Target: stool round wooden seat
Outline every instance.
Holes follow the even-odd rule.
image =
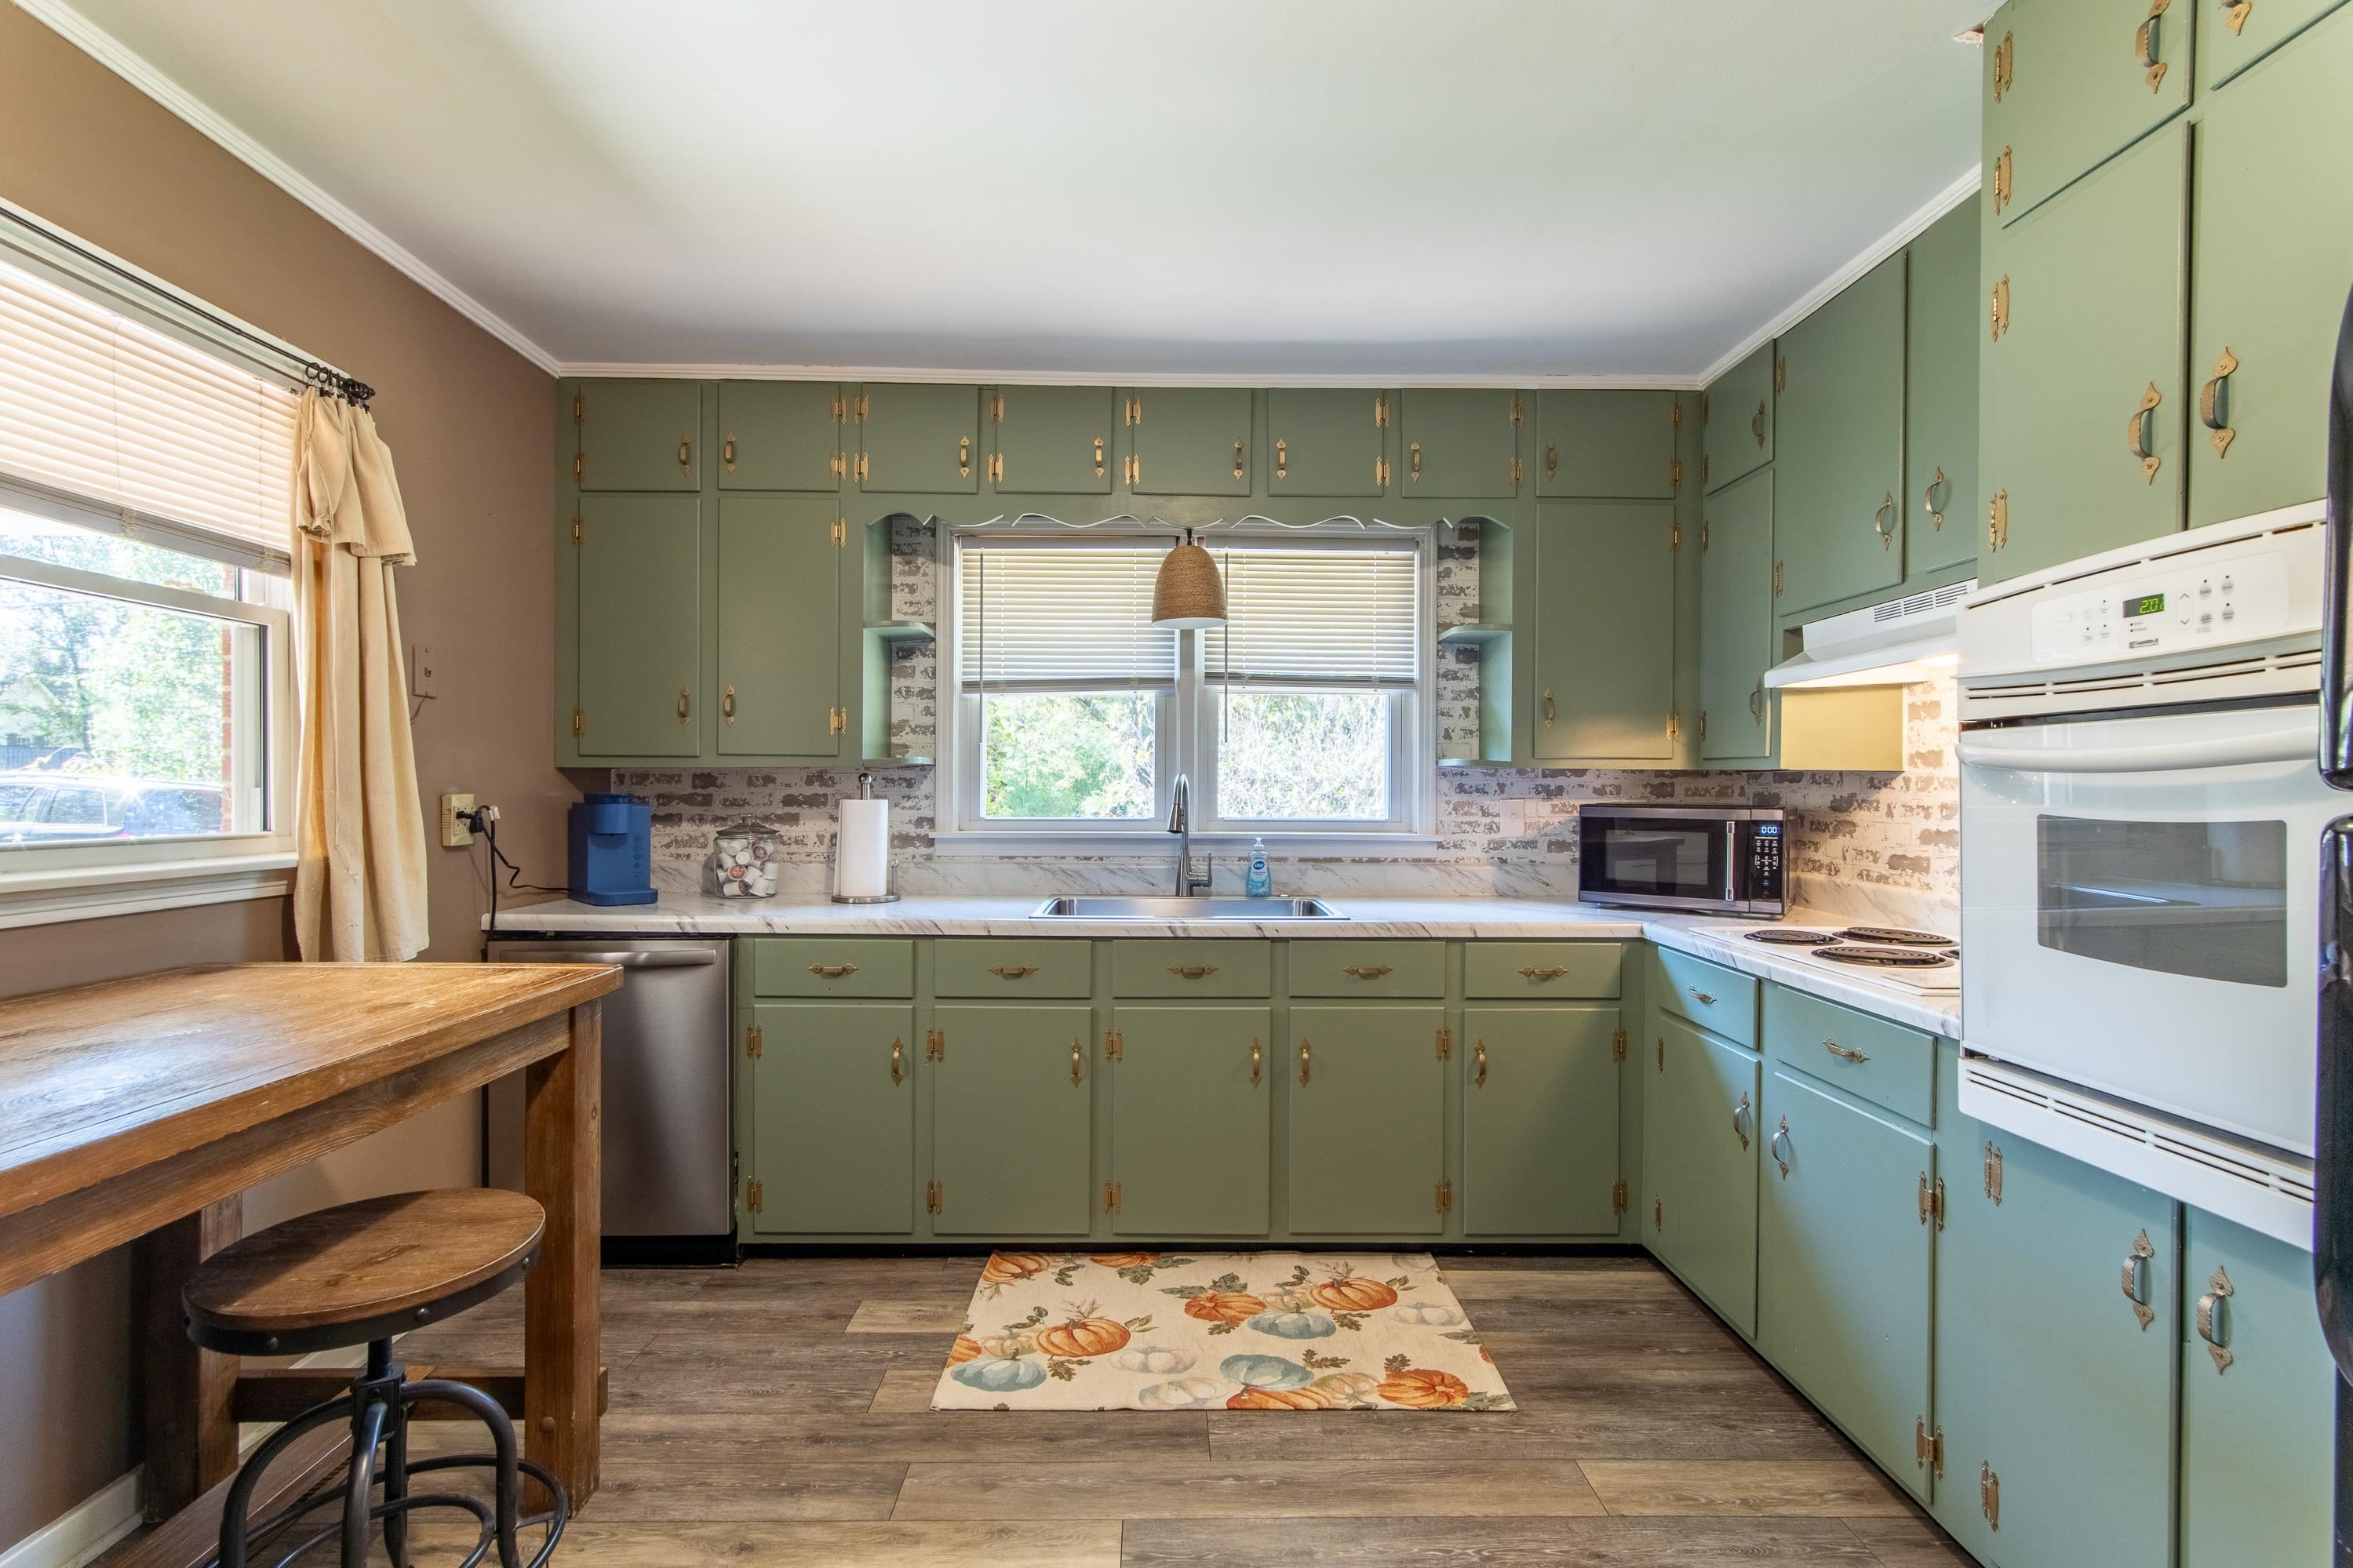
[[[531,1264],[544,1229],[545,1212],[533,1198],[501,1188],[419,1191],[349,1203],[290,1219],[233,1244],[198,1264],[184,1289],[184,1306],[191,1339],[209,1349],[240,1354],[296,1353],[362,1343],[423,1326],[472,1307],[509,1288]]]
[[[251,1235],[202,1261],[192,1273],[182,1295],[187,1331],[198,1345],[231,1354],[286,1354],[366,1344],[366,1363],[343,1395],[301,1413],[263,1441],[239,1471],[223,1505],[216,1568],[248,1568],[248,1542],[286,1533],[305,1515],[341,1500],[342,1519],[302,1533],[273,1559],[282,1568],[340,1532],[343,1568],[362,1568],[377,1521],[396,1568],[407,1568],[407,1515],[420,1508],[456,1508],[473,1515],[480,1528],[472,1549],[456,1568],[475,1568],[495,1547],[501,1568],[539,1568],[553,1555],[568,1519],[568,1498],[551,1472],[520,1457],[512,1421],[499,1404],[479,1389],[448,1378],[410,1381],[393,1353],[394,1335],[460,1313],[514,1285],[534,1261],[546,1222],[543,1209],[528,1196],[499,1189],[446,1189],[379,1197],[316,1211]],[[353,1451],[343,1492],[301,1500],[260,1522],[247,1518],[253,1488],[271,1461],[305,1434],[333,1423],[349,1423]],[[410,1462],[406,1452],[410,1406],[426,1401],[458,1405],[482,1421],[494,1452]],[[459,1493],[412,1494],[412,1475],[477,1467],[494,1470],[494,1500]],[[521,1517],[521,1479],[526,1474],[543,1485],[552,1502],[545,1513]],[[522,1528],[544,1526],[546,1536],[526,1565],[516,1536]]]

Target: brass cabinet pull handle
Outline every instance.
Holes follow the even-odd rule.
[[[1018,979],[1038,973],[1038,967],[1027,965],[1000,965],[989,967],[988,973],[1005,979]]]
[[[722,710],[723,721],[731,726],[735,721],[735,709],[736,689],[731,684],[723,689]]]
[[[1303,1036],[1301,1042],[1299,1054],[1300,1063],[1300,1083],[1303,1086],[1309,1084],[1311,1073],[1311,1045],[1308,1039]]]
[[[1217,965],[1172,965],[1167,968],[1169,973],[1181,978],[1191,979],[1203,978],[1217,972]]]
[[[1561,978],[1568,973],[1567,967],[1556,966],[1545,967],[1525,966],[1517,971],[1525,979],[1547,981]]]
[[[959,452],[958,458],[959,477],[968,477],[970,472],[970,457],[972,442],[970,437],[960,437],[958,444]]]
[[[1287,478],[1287,440],[1278,439],[1275,444],[1275,476],[1278,479]]]
[[[690,694],[687,689],[681,687],[678,696],[676,707],[677,717],[682,726],[691,722],[691,702]]]
[[[2153,93],[2159,90],[2168,68],[2158,57],[2162,39],[2158,29],[2160,18],[2168,6],[2170,0],[2153,0],[2147,19],[2140,24],[2135,35],[2135,55],[2137,62],[2145,68],[2145,82]]]
[[[1352,977],[1365,979],[1376,979],[1392,973],[1392,966],[1383,964],[1379,965],[1361,966],[1352,965],[1344,967],[1343,973]]]
[[[1245,468],[1245,448],[1243,440],[1237,439],[1234,444],[1234,458],[1233,478],[1243,479]]]
[[[1713,1005],[1717,998],[1713,994],[1703,992],[1695,988],[1687,988],[1689,994],[1703,1005]]]
[[[1556,708],[1552,689],[1546,688],[1542,693],[1543,723],[1547,730],[1554,726],[1556,714]]]
[[[826,978],[840,978],[858,972],[858,966],[854,964],[828,965],[822,964],[812,964],[807,967],[810,973]]]
[[[2120,1289],[2130,1304],[2141,1329],[2145,1333],[2154,1321],[2155,1313],[2148,1300],[2148,1283],[2149,1265],[2156,1253],[2146,1230],[2142,1230],[2137,1237],[2121,1268]]]
[[[1826,1039],[1821,1043],[1832,1055],[1841,1059],[1861,1063],[1870,1060],[1867,1053],[1840,1045],[1833,1040]]]
[[[2253,0],[2220,0],[2225,14],[2225,20],[2234,36],[2242,33],[2248,16],[2252,9]]]
[[[1421,451],[1420,445],[1418,441],[1409,443],[1409,477],[1418,482],[1421,476]]]
[[[1757,445],[1761,450],[1765,445],[1768,407],[1767,403],[1761,400],[1758,408],[1751,422],[1752,433]]]
[[[1099,436],[1093,439],[1093,467],[1096,477],[1103,477],[1105,472],[1105,451],[1106,442],[1104,437]]]
[[[1080,1040],[1075,1037],[1071,1045],[1071,1081],[1073,1087],[1079,1087],[1082,1082],[1082,1047]]]
[[[1250,1042],[1250,1085],[1254,1088],[1261,1086],[1262,1071],[1262,1050],[1260,1039],[1254,1036]]]
[[[1781,1177],[1786,1180],[1791,1167],[1783,1148],[1790,1137],[1785,1115],[1768,1143],[1768,1152],[1778,1168]]]
[[[1763,719],[1763,710],[1764,690],[1760,678],[1749,697],[1747,705],[1754,721],[1761,723]]]
[[[2195,1330],[2206,1345],[2219,1375],[2226,1372],[2235,1359],[2233,1352],[2227,1348],[2228,1319],[2224,1302],[2236,1292],[2223,1268],[2218,1267],[2209,1279],[2209,1292],[2199,1299],[2195,1308]]]
[[[723,459],[727,472],[734,472],[736,466],[736,437],[731,430],[725,437],[723,447]]]
[[[1474,1051],[1475,1062],[1474,1087],[1483,1087],[1487,1078],[1487,1054],[1482,1039],[1475,1043]]]
[[[2148,385],[2137,407],[2127,422],[2127,444],[2134,457],[2139,460],[2146,482],[2152,484],[2161,466],[2161,459],[2150,448],[2151,416],[2162,402],[2162,395],[2153,381]]]
[[[1874,510],[1873,521],[1875,531],[1881,539],[1883,549],[1892,547],[1894,517],[1899,514],[1899,506],[1891,489],[1883,493],[1883,503]]]
[[[689,439],[681,438],[678,447],[677,459],[682,474],[690,473],[691,465],[691,445]]]
[[[2219,458],[2225,457],[2235,436],[2228,422],[2228,382],[2241,365],[2227,346],[2221,352],[2212,376],[2201,388],[2199,405],[2200,421],[2212,432],[2210,437]]]
[[[1732,1114],[1732,1126],[1745,1152],[1748,1148],[1750,1141],[1746,1122],[1751,1111],[1750,1099],[1746,1091],[1743,1090]]]
[[[1948,481],[1940,465],[1924,492],[1924,506],[1930,515],[1933,529],[1940,531],[1945,519],[1945,511],[1937,495],[1940,489],[1949,491]]]
[[[902,1038],[895,1037],[892,1044],[891,1074],[892,1080],[896,1087],[904,1081],[903,1058],[904,1047]]]

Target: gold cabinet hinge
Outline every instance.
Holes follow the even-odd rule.
[[[988,478],[991,483],[1001,488],[1003,481],[1003,457],[1000,453],[989,455],[987,466]]]
[[[835,518],[829,525],[829,541],[837,547],[842,547],[846,542],[846,519]]]
[[[1992,63],[1992,83],[1994,99],[1998,103],[2003,99],[2012,83],[2014,66],[2014,35],[2007,30],[1994,50]]]
[[[1628,1184],[1622,1180],[1612,1184],[1611,1198],[1613,1213],[1622,1214],[1627,1209],[1629,1202],[1629,1193]]]
[[[1931,1432],[1924,1417],[1915,1418],[1915,1465],[1920,1468],[1933,1467],[1933,1475],[1941,1479],[1944,1470],[1944,1440],[1940,1426]]]
[[[1452,1038],[1451,1027],[1441,1027],[1436,1031],[1435,1040],[1436,1055],[1438,1060],[1450,1060],[1452,1053]]]
[[[1435,1206],[1438,1212],[1448,1212],[1452,1208],[1453,1198],[1451,1179],[1441,1179],[1437,1184],[1435,1192]]]
[[[1140,485],[1140,455],[1132,454],[1125,459],[1126,480],[1131,489]]]
[[[582,481],[585,469],[585,449],[575,451],[574,461],[572,466],[574,478],[576,485]]]
[[[843,422],[845,414],[845,405],[843,397],[838,386],[832,396],[830,404],[830,415],[833,422],[838,426]]]
[[[1679,430],[1683,425],[1683,407],[1679,395],[1671,399],[1670,409],[1670,420],[1671,427]]]
[[[571,541],[576,547],[582,543],[584,535],[583,520],[576,513],[571,523]]]
[[[855,399],[854,414],[856,421],[862,425],[868,421],[870,405],[868,395],[861,391]]]
[[[1004,419],[1004,400],[1002,390],[992,393],[991,408],[991,424],[1001,426]]]
[[[1997,1206],[2001,1205],[2003,1191],[2003,1155],[2001,1150],[1989,1141],[1986,1144],[1983,1163],[1983,1181],[1985,1195]]]
[[[1612,1037],[1611,1055],[1613,1060],[1621,1062],[1626,1059],[1628,1053],[1628,1034],[1621,1028],[1615,1031]]]
[[[1521,395],[1515,392],[1512,397],[1510,406],[1510,422],[1515,426],[1522,424],[1524,416],[1523,400]]]
[[[830,478],[838,482],[844,477],[844,458],[842,454],[838,450],[830,456],[828,465]]]
[[[2007,490],[1996,491],[1989,502],[1989,549],[1998,551],[2006,547],[2009,523]]]
[[[1124,1038],[1120,1030],[1106,1031],[1104,1037],[1103,1055],[1106,1060],[1124,1060]]]
[[[1980,1476],[1980,1503],[1981,1512],[1990,1530],[1999,1531],[2000,1500],[2000,1485],[1998,1474],[1991,1470],[1989,1464],[1981,1464]]]
[[[764,1196],[763,1186],[759,1180],[748,1181],[745,1187],[745,1205],[750,1211],[756,1214],[762,1211]]]
[[[748,1058],[761,1058],[764,1049],[764,1036],[762,1027],[756,1024],[746,1027],[744,1037],[744,1047]]]
[[[1679,521],[1671,523],[1668,538],[1671,553],[1679,553],[1682,541],[1682,532]]]
[[[1141,425],[1141,403],[1140,396],[1130,396],[1124,399],[1124,416],[1125,425],[1132,427]]]
[[[1699,400],[1699,422],[1704,428],[1709,422],[1711,404],[1709,395],[1703,393]]]
[[[1775,363],[1774,388],[1777,393],[1785,392],[1787,384],[1787,362],[1785,357],[1779,357]]]
[[[835,707],[828,709],[829,735],[839,736],[844,733],[847,728],[847,712],[845,708]]]
[[[939,1180],[934,1179],[927,1182],[925,1201],[927,1212],[936,1215],[942,1211],[944,1200],[944,1185]]]
[[[1710,549],[1711,536],[1709,524],[1704,521],[1700,526],[1699,547],[1702,553],[1707,552]]]
[[[1683,466],[1679,458],[1670,461],[1669,468],[1671,490],[1679,491],[1683,479]]]
[[[936,1027],[927,1030],[925,1050],[926,1059],[936,1062],[944,1060],[944,1031]]]
[[[1653,1231],[1662,1231],[1663,1227],[1663,1200],[1660,1197],[1654,1197],[1653,1215]]]
[[[584,734],[585,723],[584,710],[575,706],[572,713],[571,727],[572,732],[576,738]]]
[[[1106,1213],[1117,1213],[1121,1206],[1122,1194],[1121,1183],[1114,1181],[1105,1181],[1103,1187],[1103,1206]]]
[[[2003,275],[1992,287],[1989,298],[1989,328],[1991,340],[1998,342],[2006,335],[2010,326],[2010,281],[2008,275]]]
[[[861,451],[855,456],[852,477],[861,484],[867,480],[870,469],[869,453]]]
[[[1939,1176],[1933,1181],[1923,1172],[1918,1180],[1918,1222],[1925,1226],[1933,1220],[1936,1230],[1940,1232],[1944,1229],[1946,1211],[1946,1191],[1944,1180]]]
[[[1523,460],[1515,456],[1511,460],[1509,468],[1509,480],[1515,492],[1523,481],[1524,478]]]
[[[1386,456],[1376,457],[1376,486],[1385,490],[1389,481],[1389,466]]]
[[[1386,427],[1388,422],[1387,400],[1385,394],[1377,394],[1375,407],[1375,423],[1377,427]]]
[[[577,426],[585,423],[585,395],[576,391],[572,406],[572,416],[574,424]]]
[[[1671,742],[1680,739],[1680,711],[1671,710],[1667,720],[1667,734]]]
[[[2013,150],[2006,145],[1995,161],[1991,184],[1993,210],[1999,216],[2011,201],[2013,193]]]
[[[1784,590],[1784,567],[1781,562],[1777,561],[1773,565],[1772,583],[1773,596],[1777,598],[1782,596]]]
[[[1698,712],[1696,733],[1697,738],[1704,741],[1707,733],[1708,716],[1706,710],[1703,709]]]

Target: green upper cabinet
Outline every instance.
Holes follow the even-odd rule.
[[[989,488],[997,493],[1104,495],[1113,489],[1113,393],[1107,387],[1005,386],[987,394],[994,440]]]
[[[1679,536],[1672,503],[1649,501],[1560,501],[1539,503],[1536,536],[1535,721],[1531,752],[1538,760],[1668,760],[1674,756],[1674,563]]]
[[[1978,204],[1965,201],[1911,242],[1905,366],[1905,577],[1909,579],[1966,564],[1977,554],[1978,412],[1978,376],[1980,222]]]
[[[1118,1056],[1112,1065],[1111,1168],[1119,1197],[1111,1222],[1115,1234],[1130,1236],[1264,1236],[1271,1227],[1271,1115],[1275,1076],[1282,1070],[1268,1006],[1121,1005],[1113,1019]]]
[[[839,442],[844,402],[837,384],[777,381],[733,381],[718,383],[719,488],[723,490],[838,491],[843,473]]]
[[[1521,473],[1517,439],[1524,411],[1521,396],[1517,392],[1485,389],[1411,389],[1398,394],[1401,448],[1399,493],[1406,496],[1458,499],[1509,498],[1518,493]]]
[[[1660,1258],[1742,1334],[1754,1338],[1757,1328],[1757,1304],[1760,1083],[1758,1058],[1655,1008],[1651,1014],[1651,1039],[1634,1054],[1642,1074],[1643,1174],[1636,1203],[1641,1237]]]
[[[842,746],[839,574],[846,552],[835,543],[835,498],[727,495],[718,501],[718,546],[715,570],[718,601],[718,753],[724,757],[839,756]]]
[[[2188,132],[2184,127],[2150,139],[1993,238],[1985,268],[1991,324],[1981,342],[1981,489],[1987,497],[1988,549],[1978,557],[1981,579],[2004,579],[2175,531],[2181,525],[2185,442],[2183,262]]]
[[[575,537],[576,679],[571,728],[575,751],[580,758],[695,757],[703,751],[700,689],[704,595],[699,500],[692,496],[584,494],[578,498]]]
[[[2335,9],[2343,0],[2226,0],[2210,16],[2198,44],[2205,82],[2210,90],[2223,85],[2296,36],[2313,21]]]
[[[2336,1398],[2339,1381],[2315,1309],[2311,1254],[2199,1210],[2189,1209],[2183,1286],[2193,1300],[2181,1371],[2180,1568],[2240,1568],[2243,1565],[2324,1563],[2329,1561]]]
[[[1700,580],[1701,702],[1700,755],[1721,765],[1745,762],[1769,766],[1773,754],[1773,700],[1763,685],[1762,675],[1775,661],[1777,637],[1772,588],[1774,470],[1767,468],[1707,496],[1701,536]]]
[[[760,1054],[749,1063],[746,1176],[761,1188],[756,1199],[746,1194],[749,1226],[754,1234],[900,1235],[912,1233],[914,1223],[914,1034],[913,1010],[905,1003],[764,1003],[751,1011],[762,1038]]]
[[[676,380],[584,381],[575,390],[573,407],[576,436],[575,475],[580,489],[596,491],[697,491],[701,487],[702,384]]]
[[[1982,131],[1988,185],[2000,220],[2011,223],[2183,110],[2191,98],[2193,27],[2199,11],[2214,12],[2211,0],[2014,0],[1988,24]]]
[[[2209,105],[2195,132],[2195,245],[2189,363],[2197,383],[2189,458],[2189,522],[2196,526],[2315,500],[2326,489],[2325,420],[2320,417],[2338,321],[2353,280],[2353,205],[2339,199],[2298,200],[2296,194],[2353,190],[2353,11],[2337,15],[2257,67]],[[2277,0],[2263,0],[2248,14],[2251,28]],[[2208,34],[2229,37],[2228,22],[2214,22]]]
[[[1536,494],[1548,498],[1672,499],[1683,480],[1674,448],[1685,405],[1678,394],[1662,391],[1556,389],[1536,393],[1537,455]]]
[[[1387,430],[1396,401],[1394,394],[1369,389],[1273,388],[1267,391],[1270,495],[1319,498],[1378,497],[1388,492]]]
[[[1703,484],[1712,489],[1729,483],[1775,460],[1774,382],[1776,344],[1768,341],[1710,386],[1701,398],[1704,445]]]
[[[1271,1065],[1289,1076],[1289,1226],[1294,1234],[1432,1236],[1444,1227],[1444,1061],[1440,1055],[1448,1017],[1442,1006],[1372,1004],[1293,1006],[1288,1050]]]
[[[1250,467],[1253,393],[1240,387],[1146,387],[1127,389],[1121,394],[1121,417],[1128,428],[1132,458],[1127,488],[1138,495],[1245,496],[1252,492]]]
[[[1898,254],[1859,279],[1780,337],[1776,415],[1775,537],[1783,569],[1781,613],[1799,612],[1898,584],[1903,579],[1906,258]]]
[[[1469,1236],[1614,1235],[1619,1227],[1613,1190],[1619,1179],[1619,1065],[1613,1051],[1620,1036],[1620,1009],[1612,1003],[1559,1006],[1494,1006],[1467,1008],[1463,1018],[1462,1227]]]
[[[938,1005],[926,1068],[931,1090],[933,1179],[937,1183],[934,1232],[940,1235],[1083,1236],[1092,1222],[1092,1008],[1086,1005],[965,1004]]]
[[[869,383],[859,390],[855,402],[859,453],[855,470],[860,490],[871,494],[969,494],[976,491],[984,457],[980,445],[981,393],[977,386]]]

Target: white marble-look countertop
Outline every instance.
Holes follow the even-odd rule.
[[[1343,921],[1262,920],[1173,921],[1032,919],[1042,897],[911,896],[886,905],[845,905],[806,894],[750,901],[666,893],[653,905],[604,907],[558,900],[501,909],[495,924],[500,932],[632,935],[809,935],[1155,937],[1340,939],[1649,941],[1905,1025],[1957,1038],[1960,1032],[1958,993],[1923,993],[1861,974],[1831,973],[1790,961],[1774,950],[1694,929],[1725,918],[1617,910],[1573,902],[1505,899],[1339,897],[1329,900],[1350,918]],[[1810,925],[1852,923],[1842,917],[1797,911],[1791,921]]]

